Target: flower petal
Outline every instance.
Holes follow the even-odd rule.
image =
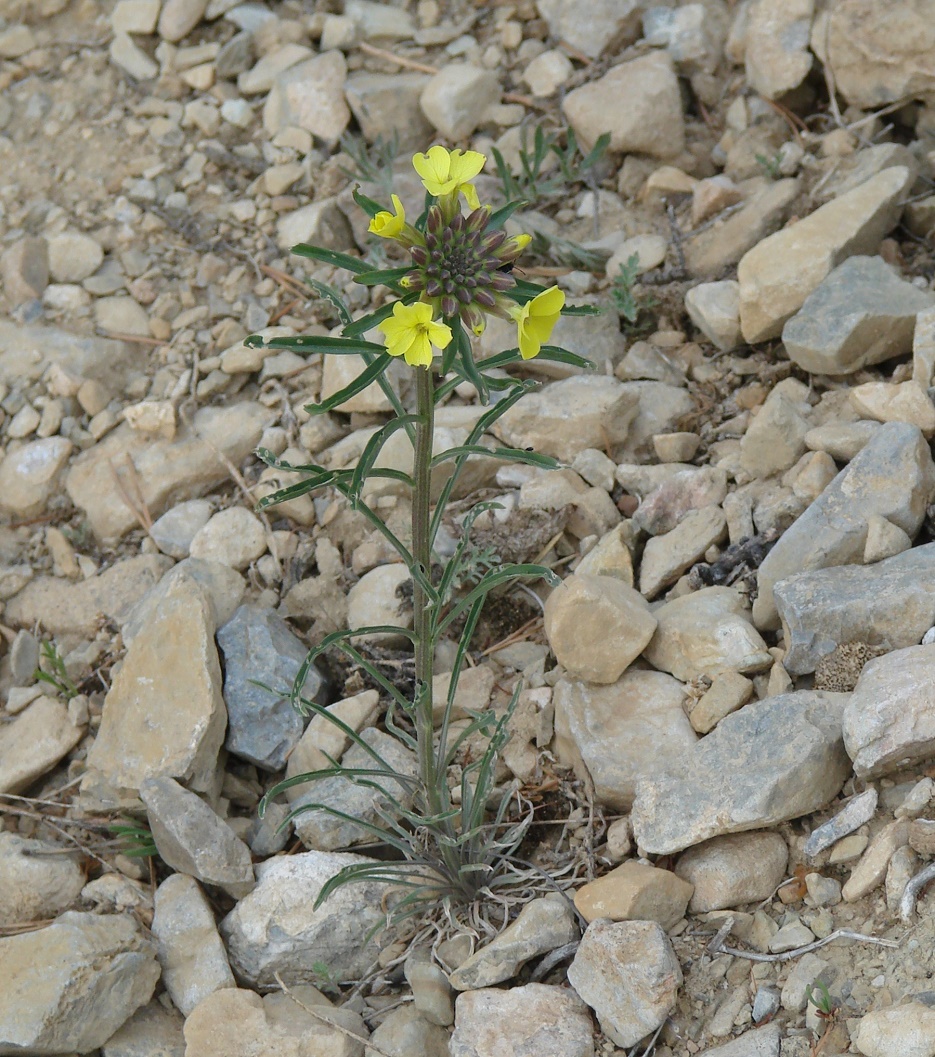
[[[460,184],[467,183],[480,173],[486,163],[487,159],[485,155],[479,152],[469,150],[464,152],[457,149],[451,152],[449,167],[449,178],[453,179]]]

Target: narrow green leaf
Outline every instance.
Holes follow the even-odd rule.
[[[355,202],[371,219],[377,215],[377,213],[387,211],[374,200],[362,193],[357,185],[353,190],[352,195]]]
[[[362,355],[366,353],[379,354],[385,352],[384,346],[360,339],[355,340],[346,336],[300,335],[301,336],[272,338],[265,344],[266,348],[289,350],[299,353],[308,352],[317,352],[335,355]]]
[[[521,199],[509,202],[499,209],[492,213],[487,225],[487,230],[497,230],[503,227],[507,220],[519,209],[528,205],[529,203]]]
[[[354,281],[362,285],[370,287],[381,285],[387,286],[395,289],[400,279],[412,271],[412,265],[401,267],[363,272],[355,276]]]
[[[370,265],[361,259],[339,252],[307,244],[300,244],[293,247],[291,252],[302,257],[319,261],[335,267],[344,269],[356,274],[362,273],[370,270]]]
[[[306,275],[304,282],[310,287],[322,298],[331,303],[338,313],[343,324],[348,324],[352,322],[352,316],[349,308],[337,290],[322,281]]]
[[[323,414],[341,405],[364,390],[384,373],[390,362],[390,356],[384,352],[373,360],[356,379],[330,397],[317,404],[308,405],[304,408],[310,415]]]
[[[504,447],[488,448],[481,445],[462,445],[447,450],[434,457],[431,462],[433,466],[449,461],[463,455],[476,455],[487,456],[507,461],[518,462],[546,469],[558,469],[561,464],[554,458],[528,450]]]

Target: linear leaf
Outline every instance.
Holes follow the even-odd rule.
[[[357,274],[371,270],[371,266],[361,259],[339,252],[308,244],[300,244],[293,247],[291,252],[302,257],[319,261],[335,267],[344,269]]]
[[[357,378],[333,395],[317,404],[307,405],[304,409],[311,415],[322,414],[339,406],[364,390],[384,373],[390,362],[390,356],[384,352],[372,361]]]

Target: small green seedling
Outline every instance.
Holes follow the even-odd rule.
[[[817,978],[812,984],[806,986],[805,993],[807,1002],[814,1006],[819,1016],[823,1019],[830,1019],[834,1014],[834,1003],[826,984]]]
[[[759,153],[755,154],[755,159],[760,166],[766,176],[773,180],[778,180],[782,177],[781,166],[781,154],[778,152],[772,157]]]
[[[63,659],[53,641],[43,641],[40,648],[40,662],[34,673],[34,678],[38,681],[46,683],[52,686],[58,694],[68,700],[78,696],[79,692],[78,688],[69,675]]]
[[[109,824],[107,829],[114,837],[123,838],[124,846],[120,848],[120,853],[130,858],[152,858],[158,856],[158,850],[151,831],[145,826],[131,819],[125,819],[120,823]]]
[[[591,150],[585,153],[580,150],[573,131],[569,127],[564,134],[565,146],[561,145],[561,134],[546,131],[542,126],[536,126],[530,146],[526,128],[522,133],[522,144],[519,151],[520,173],[514,174],[497,147],[492,148],[497,175],[507,199],[533,202],[566,195],[570,186],[581,182],[590,184],[593,180],[596,168],[606,153],[610,142],[609,133],[599,137]]]
[[[624,264],[620,265],[618,274],[614,279],[611,295],[615,308],[627,325],[624,329],[640,329],[640,316],[650,311],[657,305],[656,299],[651,295],[636,296],[634,289],[640,273],[639,255],[634,252]]]

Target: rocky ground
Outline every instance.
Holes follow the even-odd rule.
[[[935,4],[930,0],[714,0],[663,6],[626,0],[233,3],[229,0],[0,0],[0,417],[0,634],[0,1053],[159,1057],[592,1057],[596,1054],[736,1057],[935,1056],[935,921],[925,889],[935,852],[935,538],[933,234],[935,207]],[[498,778],[537,813],[526,854],[556,882],[523,907],[483,909],[466,932],[438,920],[419,931],[368,939],[386,893],[375,885],[345,889],[314,911],[321,885],[352,857],[361,832],[312,813],[280,832],[286,799],[258,820],[257,801],[276,782],[349,750],[320,717],[309,722],[251,680],[287,686],[311,645],[336,628],[407,620],[405,573],[370,526],[325,491],[258,515],[256,501],[292,478],[255,458],[259,445],[290,461],[351,466],[389,409],[381,392],[365,390],[342,413],[310,418],[303,407],[347,383],[347,362],[246,347],[247,334],[327,333],[339,320],[304,280],[337,284],[358,312],[382,297],[287,252],[303,240],[385,261],[350,199],[356,182],[385,200],[391,184],[413,209],[422,195],[408,158],[435,141],[501,154],[530,205],[515,224],[536,234],[527,274],[605,312],[561,321],[554,340],[594,361],[591,374],[528,363],[544,386],[500,420],[497,438],[557,456],[567,468],[545,473],[480,461],[450,510],[449,539],[473,502],[496,497],[504,508],[479,528],[489,555],[544,561],[566,577],[560,588],[497,597],[478,634],[456,707],[504,709],[517,679],[525,685]],[[372,743],[411,766],[380,726],[384,703],[361,671],[331,659],[306,687]],[[438,414],[439,443],[460,444],[481,410],[463,387]],[[398,643],[376,643],[369,656],[403,688],[412,671]],[[395,532],[406,533],[408,498],[390,491],[370,497]],[[318,794],[365,818],[374,803],[338,782]],[[510,191],[492,160],[477,186],[488,202]],[[508,327],[489,326],[484,352],[513,344]],[[530,168],[538,126],[545,152]],[[604,132],[610,148],[583,159]]]

